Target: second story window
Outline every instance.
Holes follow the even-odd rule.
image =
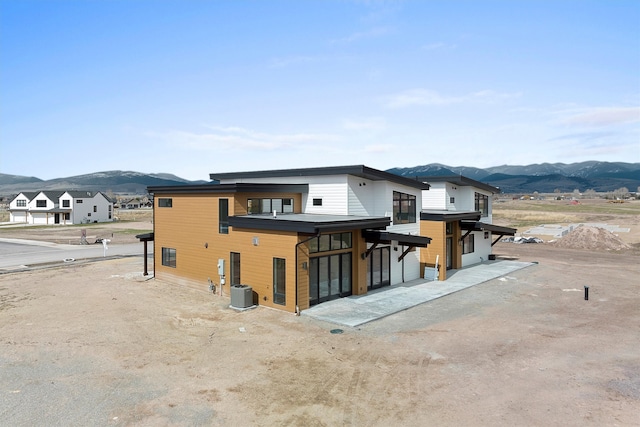
[[[219,199],[219,234],[229,234],[229,210],[228,199]]]
[[[70,200],[62,200],[62,204],[63,208],[69,208],[70,206]]]
[[[248,214],[266,214],[273,213],[274,209],[278,213],[293,213],[294,209],[293,200],[292,198],[251,198],[247,200],[247,210]]]
[[[489,200],[488,196],[483,194],[477,193],[475,193],[475,209],[476,211],[480,211],[482,215],[482,217],[487,217],[489,214]]]
[[[404,193],[393,191],[393,223],[397,224],[416,223],[416,196]]]
[[[47,201],[45,200],[37,200],[36,203],[36,207],[41,208],[46,208],[47,206]]]

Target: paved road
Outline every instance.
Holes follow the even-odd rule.
[[[67,260],[77,260],[93,258],[111,257],[120,256],[143,255],[143,243],[123,244],[108,245],[106,252],[102,244],[80,245],[70,245],[15,239],[0,239],[0,270],[7,271],[48,263],[63,262]],[[153,246],[148,244],[149,256],[153,251]]]

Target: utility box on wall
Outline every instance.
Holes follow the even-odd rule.
[[[231,285],[231,306],[235,308],[248,308],[253,306],[253,291],[251,286],[245,285]]]

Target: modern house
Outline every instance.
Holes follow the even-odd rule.
[[[447,204],[432,206],[441,216],[439,220],[427,211],[420,212],[432,184],[359,165],[350,166],[210,174],[211,184],[188,186],[157,186],[148,188],[154,199],[154,234],[138,236],[145,241],[154,240],[154,273],[156,279],[203,289],[219,287],[229,296],[237,285],[250,285],[260,305],[296,312],[326,301],[351,295],[362,295],[374,289],[419,279],[432,262],[434,241],[444,263],[447,238],[467,238],[462,219],[475,225],[482,217],[482,210],[461,206],[456,220],[447,214]],[[491,191],[478,182],[480,194],[489,195]],[[462,267],[462,261],[451,261],[452,268]],[[452,260],[463,255],[452,250]]]
[[[113,220],[113,201],[101,192],[73,191],[42,191],[38,192],[22,192],[12,199],[9,205],[10,222],[47,225],[58,224],[77,224],[97,222],[107,222]]]
[[[418,180],[429,183],[430,189],[422,194],[422,209],[420,213],[420,231],[422,235],[428,235],[433,238],[430,246],[421,252],[421,260],[428,268],[438,266],[438,280],[446,280],[448,270],[462,268],[488,260],[492,253],[492,246],[505,235],[514,236],[517,229],[492,225],[492,209],[493,195],[501,192],[498,188],[466,177],[453,175],[454,176],[433,176],[415,178]]]
[[[423,190],[428,189],[428,184],[363,166],[353,166],[216,174],[209,177],[220,183],[192,186],[150,187],[148,191],[154,195],[154,266],[156,279],[195,285],[202,288],[212,281],[230,293],[229,285],[248,284],[258,296],[259,304],[294,312],[325,301],[350,295],[362,295],[373,289],[420,278],[420,263],[417,248],[428,246],[430,239],[419,235],[419,209]]]

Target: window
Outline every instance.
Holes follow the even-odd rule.
[[[367,288],[371,290],[390,285],[390,247],[386,246],[386,247],[377,248],[372,251],[368,257],[367,274]]]
[[[70,200],[62,200],[62,207],[65,208],[69,208],[70,206]]]
[[[267,214],[275,212],[278,213],[293,213],[293,198],[273,198],[275,199],[267,198],[250,198],[247,202],[247,210],[248,214]]]
[[[313,206],[322,206],[323,204],[323,200],[320,198],[314,198],[312,202],[313,204]]]
[[[46,208],[47,206],[47,201],[45,200],[37,200],[36,203],[36,207],[41,208]]]
[[[176,268],[176,249],[170,248],[164,248],[163,246],[162,251],[162,265],[174,268]]]
[[[463,240],[463,254],[473,253],[474,251],[474,234],[468,234]]]
[[[26,207],[27,205],[27,201],[23,199],[20,199],[16,201],[16,206],[19,207]]]
[[[348,296],[352,294],[352,255],[349,251],[345,253],[310,258],[309,263],[309,304],[314,305],[326,301],[342,297]]]
[[[285,269],[286,265],[285,259],[279,258],[273,258],[273,299],[274,303],[282,305],[286,305],[286,273]]]
[[[93,207],[93,211],[94,213],[97,212],[97,207],[95,204]]]
[[[228,209],[228,199],[219,199],[219,234],[229,234],[229,225],[228,216],[229,218]]]
[[[456,203],[455,202],[455,197],[450,197],[449,203],[452,204]]]
[[[158,207],[171,208],[172,206],[172,198],[159,198],[158,201]]]
[[[65,221],[69,221],[70,219],[70,214],[71,213],[68,212],[64,213],[64,219]]]
[[[483,194],[477,193],[475,193],[475,209],[476,211],[480,211],[482,215],[482,217],[487,217],[489,213],[488,211],[489,209],[489,203],[488,196]]]
[[[447,222],[445,227],[446,231],[446,234],[449,235],[453,234],[453,223],[451,222]]]
[[[313,253],[345,249],[350,249],[352,246],[352,232],[346,232],[344,233],[339,233],[323,235],[317,237],[309,241],[309,252]]]
[[[393,212],[394,218],[393,220],[394,224],[416,223],[416,196],[394,191],[393,194]]]
[[[83,200],[81,199],[77,199],[76,202],[78,204],[82,204],[83,202]]]
[[[240,273],[240,253],[230,252],[230,271],[231,281],[230,285],[237,285],[241,284]]]

